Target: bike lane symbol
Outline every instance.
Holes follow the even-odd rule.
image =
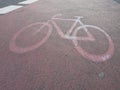
[[[9,46],[10,50],[16,53],[22,54],[23,53],[31,51],[39,47],[45,43],[49,38],[52,33],[53,29],[54,26],[55,28],[55,29],[58,33],[59,36],[64,39],[71,40],[73,41],[73,43],[75,46],[76,51],[80,54],[85,58],[91,60],[95,62],[101,62],[105,61],[109,59],[113,56],[114,52],[114,44],[112,40],[112,39],[109,34],[102,29],[96,26],[92,25],[87,25],[83,23],[81,19],[84,17],[80,16],[73,16],[77,19],[68,19],[58,18],[63,14],[57,14],[55,15],[54,15],[51,19],[46,22],[40,22],[34,23],[22,28],[22,29],[15,33],[15,34],[12,38]],[[92,42],[96,40],[97,40],[94,35],[94,34],[90,32],[90,28],[94,31],[98,31],[98,32],[103,34],[107,40],[108,42],[107,50],[103,53],[101,54],[91,53],[88,51],[86,51],[81,45],[77,44],[82,41],[88,42],[88,41]],[[43,39],[35,44],[31,45],[32,46],[23,47],[19,46],[16,44],[17,38],[21,36],[21,33],[23,33],[27,31],[29,32],[29,29],[35,27],[37,26],[35,25],[41,25],[41,27],[38,27],[40,28],[34,30],[35,33],[42,33],[44,30],[46,26],[48,30],[47,30],[46,34]],[[65,33],[61,30],[61,29],[57,24],[55,20],[66,21],[72,21],[73,23],[73,24],[69,30]],[[87,36],[85,37],[81,37],[76,34],[78,34],[80,30],[84,30],[86,32]],[[81,26],[76,27],[76,25],[78,24]],[[37,35],[33,35],[30,37],[35,36]],[[75,27],[77,28],[75,29],[74,29]]]

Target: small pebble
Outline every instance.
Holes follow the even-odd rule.
[[[98,74],[99,78],[103,79],[105,77],[105,73],[103,72],[102,72]]]

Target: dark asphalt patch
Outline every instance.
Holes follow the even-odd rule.
[[[120,4],[120,0],[113,0],[115,1]]]
[[[27,0],[0,0],[0,8],[1,8],[11,5],[18,5],[19,2],[25,1]]]

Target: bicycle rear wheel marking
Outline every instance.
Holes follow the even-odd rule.
[[[44,44],[51,34],[52,30],[52,29],[51,25],[46,23],[45,24],[43,23],[38,23],[40,22],[29,25],[26,27],[17,32],[12,39],[9,46],[10,50],[16,53],[24,53],[35,49],[39,47],[43,44]],[[38,42],[38,43],[28,47],[23,48],[16,45],[16,41],[17,37],[20,37],[18,36],[28,28],[31,27],[35,27],[33,26],[39,24],[37,25],[42,24],[48,27],[48,31],[46,35],[41,41],[42,42]]]
[[[105,35],[109,43],[108,49],[105,53],[100,55],[92,54],[91,54],[86,51],[80,46],[78,46],[78,40],[77,39],[75,40],[76,39],[72,40],[75,45],[76,50],[85,58],[91,60],[95,62],[100,62],[105,61],[111,58],[114,52],[114,45],[112,40],[110,36],[103,30],[96,26],[88,25],[83,26],[87,28],[88,27],[90,27],[100,31],[101,32]],[[75,31],[73,35],[76,36],[77,36],[78,29],[79,30],[83,28],[84,27],[78,27]],[[83,40],[84,42],[84,39]]]

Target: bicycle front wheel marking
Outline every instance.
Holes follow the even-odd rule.
[[[52,26],[50,24],[46,23],[42,23],[38,22],[38,23],[31,24],[22,29],[15,34],[12,39],[10,43],[9,47],[12,52],[19,53],[23,53],[34,50],[35,49],[39,47],[43,44],[44,44],[51,34],[52,30]],[[22,33],[23,33],[27,31],[29,31],[28,27],[29,28],[31,28],[36,26],[37,25],[42,25],[38,30],[40,31],[36,32],[36,31],[30,36],[32,37],[33,36],[37,36],[33,34],[36,33],[34,34],[39,33],[41,33],[44,28],[47,27],[48,29],[46,33],[45,31],[46,35],[41,39],[43,40],[39,40],[41,41],[35,43],[32,45],[25,47],[18,46],[16,43],[18,37],[19,38],[21,34]]]
[[[97,55],[99,54],[92,54],[83,49],[82,47],[78,45],[78,41],[79,41],[81,40],[75,39],[72,40],[74,44],[77,51],[85,58],[91,60],[95,62],[101,62],[105,61],[109,59],[113,56],[114,52],[114,46],[113,42],[111,38],[105,31],[100,28],[96,26],[89,25],[85,25],[84,27],[89,28],[93,28],[94,30],[98,30],[99,31],[103,34],[105,35],[105,36],[108,41],[108,47],[106,51],[102,54]],[[83,27],[80,27],[76,29],[73,35],[76,37],[77,37],[77,34],[79,30],[83,29]],[[83,37],[78,37],[81,38]],[[83,39],[82,41],[84,41]],[[88,30],[89,32],[89,29]]]

